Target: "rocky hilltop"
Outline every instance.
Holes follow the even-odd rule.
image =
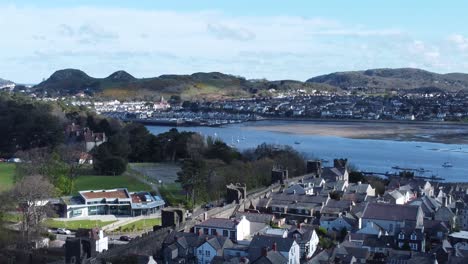
[[[217,99],[237,97],[262,96],[268,96],[279,92],[303,90],[309,91],[313,90],[346,91],[358,89],[364,92],[382,93],[391,91],[432,92],[453,92],[463,90],[468,90],[468,74],[458,73],[440,74],[418,69],[406,68],[398,69],[373,69],[362,71],[338,72],[311,78],[305,82],[290,80],[269,81],[265,80],[248,80],[242,77],[216,72],[205,73],[201,72],[188,75],[163,75],[151,78],[137,78],[124,71],[117,71],[104,78],[91,77],[81,70],[73,69],[67,69],[56,71],[46,80],[35,86],[32,91],[49,95],[72,95],[83,92],[90,95],[113,98],[147,98],[162,95],[166,96],[177,95],[185,99]]]
[[[104,78],[97,78],[91,77],[82,71],[75,69],[65,69],[54,72],[48,79],[33,87],[33,92],[51,95],[73,95],[82,92],[91,95],[116,98],[120,97],[131,98],[139,98],[157,95],[178,95],[187,99],[216,99],[243,96],[249,96],[256,95],[260,96],[267,95],[273,91],[287,91],[293,89],[337,89],[326,84],[307,83],[296,81],[286,80],[278,81],[256,80],[248,80],[242,77],[216,72],[211,72],[207,73],[201,72],[188,75],[162,75],[158,77],[148,78],[136,78],[124,71],[118,71]]]

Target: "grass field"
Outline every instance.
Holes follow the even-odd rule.
[[[120,227],[117,231],[120,232],[130,232],[146,230],[151,229],[156,225],[161,225],[161,219],[159,218],[154,218],[150,219],[143,219]]]
[[[109,224],[110,224],[116,221],[111,221],[89,220],[85,220],[65,221],[61,221],[50,219],[46,219],[45,223],[45,227],[46,226],[50,228],[65,228],[75,230],[79,228],[87,228],[102,227]]]
[[[16,165],[12,163],[0,163],[0,192],[2,192],[10,189],[13,185],[13,179],[15,168]]]
[[[13,223],[17,223],[21,221],[21,215],[16,213],[6,213],[2,215],[2,220],[6,222]]]
[[[139,181],[135,178],[126,174],[118,176],[102,176],[92,175],[80,176],[76,179],[73,193],[77,194],[76,193],[81,190],[105,189],[120,188],[126,188],[130,191],[150,191],[152,190],[150,186]]]
[[[171,205],[174,206],[185,203],[185,196],[181,187],[180,184],[176,183],[172,183],[170,184],[166,184],[159,187],[159,191],[163,197],[163,199]]]

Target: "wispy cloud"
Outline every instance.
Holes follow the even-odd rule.
[[[0,60],[5,63],[0,64],[0,76],[24,82],[39,81],[57,69],[73,67],[80,68],[94,76],[106,76],[117,69],[124,69],[137,76],[153,76],[166,73],[189,73],[201,71],[221,71],[244,76],[248,78],[295,79],[305,80],[315,75],[335,71],[379,67],[399,67],[415,65],[432,70],[442,70],[462,64],[459,58],[452,60],[444,59],[454,46],[460,51],[468,51],[468,40],[461,35],[443,36],[438,44],[423,39],[418,41],[412,38],[411,33],[399,28],[383,28],[370,25],[354,25],[334,19],[320,17],[282,16],[235,16],[216,11],[183,12],[89,7],[61,8],[48,8],[0,6],[0,31],[7,41],[0,41]],[[444,41],[452,44],[442,45]]]

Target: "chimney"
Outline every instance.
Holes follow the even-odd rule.
[[[275,241],[272,246],[272,250],[275,251],[277,251],[277,244]]]
[[[447,205],[447,198],[446,197],[442,197],[442,207],[446,207]]]
[[[267,256],[268,250],[266,247],[263,247],[261,253],[261,255],[266,257]]]

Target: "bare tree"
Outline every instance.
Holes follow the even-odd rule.
[[[21,229],[24,240],[29,242],[30,234],[40,231],[41,223],[46,216],[47,211],[50,210],[48,203],[48,199],[54,196],[55,192],[54,186],[42,175],[32,175],[24,177],[16,183],[10,194],[10,198],[18,207],[22,215]]]
[[[194,133],[187,141],[187,152],[191,159],[199,159],[201,158],[206,147],[205,140],[200,134],[196,133]]]
[[[44,165],[50,160],[51,156],[51,152],[49,148],[35,148],[25,151],[17,151],[16,155],[22,162],[17,164],[17,168],[16,173],[19,178],[21,178],[26,175],[32,175],[37,174],[44,175],[48,174]]]
[[[83,166],[83,165],[80,161],[81,156],[86,153],[83,152],[83,147],[81,144],[77,143],[76,144],[62,145],[58,148],[58,152],[62,161],[68,165],[68,177],[72,179],[77,179],[75,178],[79,175],[79,171]]]

